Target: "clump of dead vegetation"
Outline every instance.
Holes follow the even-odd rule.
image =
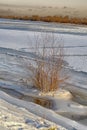
[[[64,55],[63,47],[62,46],[57,44],[56,42],[57,42],[53,34],[44,34],[46,35],[42,35],[40,38],[36,38],[39,40],[36,40],[36,45],[37,43],[36,50],[36,55],[38,55],[39,59],[38,57],[35,61],[35,65],[31,63],[30,67],[29,67],[32,73],[32,77],[31,78],[33,85],[34,86],[38,89],[43,92],[47,92],[54,91],[58,89],[60,84],[65,81],[66,77],[65,75],[65,77],[61,77],[61,73],[64,63],[64,59],[63,61]],[[38,43],[42,43],[41,45]]]
[[[13,19],[28,20],[34,21],[38,21],[51,22],[64,23],[78,24],[82,24],[87,25],[87,18],[80,18],[74,17],[70,18],[69,16],[63,16],[65,17],[61,16],[45,16],[43,17],[38,15],[26,16],[12,16],[10,15],[6,16],[2,16],[1,14],[0,18],[4,18]]]

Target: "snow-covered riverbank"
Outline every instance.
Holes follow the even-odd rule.
[[[0,126],[2,130],[3,130],[3,127],[9,130],[21,130],[19,129],[29,130],[46,129],[53,126],[57,126],[59,129],[57,130],[67,130],[65,129],[74,130],[72,129],[81,130],[86,130],[87,128],[86,122],[87,112],[87,96],[86,98],[87,90],[87,30],[86,26],[80,26],[61,24],[52,24],[41,22],[34,22],[18,21],[1,19],[0,22]],[[42,35],[46,30],[49,35],[52,31],[55,37],[58,38],[58,44],[60,43],[64,45],[64,52],[65,56],[64,59],[66,62],[65,70],[68,72],[69,80],[68,80],[65,88],[67,91],[59,89],[61,90],[55,94],[53,98],[50,94],[41,96],[41,94],[38,90],[31,86],[30,82],[28,80],[29,76],[28,63],[34,61],[37,56],[35,53],[35,37]],[[53,101],[54,105],[53,109],[48,108],[44,108],[41,104],[36,104],[28,99],[32,97],[38,97],[44,99],[44,98],[48,100]],[[73,94],[78,95],[78,101],[73,100]],[[79,95],[81,99],[84,99],[86,105],[84,105],[83,101],[79,100]],[[48,44],[48,50],[50,47]]]

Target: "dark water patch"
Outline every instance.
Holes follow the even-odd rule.
[[[19,99],[22,100],[30,102],[33,102],[44,107],[51,109],[53,109],[54,104],[52,100],[40,97],[41,96],[36,97],[38,96],[32,96],[28,95],[30,96],[26,95],[22,94],[22,93],[17,91],[13,89],[0,87],[0,90],[3,91],[11,96]]]

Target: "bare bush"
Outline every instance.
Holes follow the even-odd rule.
[[[48,92],[57,90],[61,82],[65,82],[63,81],[67,78],[62,77],[61,79],[61,71],[63,67],[64,63],[63,56],[64,56],[63,47],[61,45],[57,45],[56,40],[57,40],[54,36],[53,34],[44,34],[46,35],[41,35],[40,38],[36,38],[36,51],[37,49],[36,54],[37,54],[39,58],[37,58],[35,62],[36,62],[36,68],[32,63],[30,69],[31,70],[33,74],[31,79],[32,79],[33,86],[37,87],[37,88],[43,92]],[[42,45],[40,44],[41,42],[42,44]]]

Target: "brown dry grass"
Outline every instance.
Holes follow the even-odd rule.
[[[60,46],[56,48],[54,48],[55,44],[54,45],[56,38],[55,40],[53,35],[50,36],[52,37],[47,36],[47,33],[45,37],[42,36],[41,38],[43,42],[43,46],[41,49],[40,47],[39,44],[36,48],[37,52],[36,53],[40,58],[41,59],[36,59],[36,69],[32,63],[30,69],[31,70],[33,74],[31,79],[32,79],[33,86],[34,86],[40,90],[41,91],[46,93],[47,92],[54,91],[58,89],[60,84],[65,81],[66,77],[61,77],[60,74],[61,76],[61,71],[63,67],[64,62],[63,61],[63,48]],[[51,40],[52,42],[50,50],[48,50],[46,46]],[[38,39],[37,44],[39,40],[40,43],[40,39],[36,38]],[[56,58],[54,57],[57,56]],[[39,47],[40,49],[39,51]]]
[[[75,18],[77,17],[70,18],[67,16],[64,17],[60,16],[48,16],[42,17],[37,15],[29,16],[13,16],[9,15],[11,16],[0,16],[0,18],[4,18],[13,19],[28,20],[35,21],[39,21],[52,22],[62,23],[66,23],[79,24],[83,24],[87,25],[87,18]]]

